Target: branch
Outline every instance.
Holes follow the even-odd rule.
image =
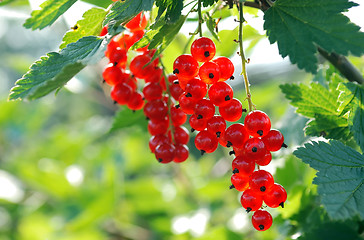
[[[319,53],[333,65],[337,69],[338,69],[341,74],[346,77],[349,81],[354,82],[358,82],[356,83],[362,84],[364,83],[364,79],[362,75],[356,67],[344,56],[338,54],[334,52],[333,53],[329,53],[323,49],[319,47],[317,47]]]

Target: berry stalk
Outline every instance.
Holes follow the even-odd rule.
[[[201,0],[198,0],[198,28],[199,36],[202,37],[202,24],[203,20],[202,19],[201,4]]]
[[[252,103],[250,89],[250,85],[247,74],[246,69],[246,63],[248,62],[246,58],[245,57],[243,47],[243,23],[245,20],[243,16],[243,2],[244,1],[240,0],[239,7],[239,41],[240,55],[242,63],[242,70],[241,75],[243,75],[246,92],[246,98],[248,102],[249,111],[250,113],[253,109],[254,104]]]

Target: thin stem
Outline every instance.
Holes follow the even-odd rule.
[[[198,0],[198,28],[199,36],[202,37],[202,21],[203,23],[202,19],[201,4],[201,0]]]
[[[248,102],[249,112],[253,110],[254,104],[252,103],[250,89],[250,85],[247,74],[246,69],[246,65],[247,61],[244,54],[243,43],[243,23],[245,20],[243,16],[243,6],[242,1],[240,1],[239,8],[239,43],[240,53],[242,64],[242,70],[241,75],[243,75],[246,93],[246,98]]]

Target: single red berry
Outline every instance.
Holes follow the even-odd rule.
[[[186,97],[189,97],[196,101],[201,99],[204,98],[207,92],[207,87],[206,83],[203,82],[197,78],[194,78],[187,82],[185,89],[186,95]]]
[[[208,91],[208,94],[211,101],[215,106],[222,107],[227,105],[233,98],[233,90],[230,85],[224,82],[217,82],[210,87]]]
[[[119,67],[115,66],[114,65],[113,63],[109,63],[105,68],[103,72],[103,78],[107,84],[108,84],[112,86],[116,85],[116,84],[121,82],[122,71]]]
[[[222,133],[218,139],[220,145],[224,147],[229,147],[232,145],[229,145],[227,140],[226,139],[226,135],[225,133],[226,131]]]
[[[148,130],[151,135],[155,135],[166,134],[168,130],[169,124],[169,120],[170,119],[166,118],[162,120],[152,120],[148,121]]]
[[[191,53],[192,55],[197,61],[202,62],[206,62],[210,60],[215,56],[216,52],[216,47],[214,43],[211,39],[204,37],[200,37],[202,38],[197,39],[192,43],[191,48]]]
[[[257,170],[259,171],[254,171],[250,177],[249,184],[250,188],[251,188],[254,190],[258,191],[262,194],[264,194],[268,192],[273,185],[274,184],[274,180],[272,175],[268,172],[264,170]]]
[[[271,226],[273,222],[273,219],[271,215],[268,211],[264,210],[257,210],[252,216],[252,223],[254,228],[259,231],[264,231],[268,230]]]
[[[226,128],[226,122],[221,116],[217,115],[216,115],[211,118],[207,120],[207,131],[212,132],[210,133],[216,134],[216,135],[218,138],[225,132]]]
[[[141,12],[128,22],[125,26],[127,28],[131,31],[135,31],[145,29],[145,28],[147,25],[147,20],[145,14],[142,12]]]
[[[187,114],[193,114],[197,102],[192,99],[185,96],[185,94],[182,94],[179,99],[179,105],[182,111]]]
[[[240,175],[249,176],[254,172],[255,166],[255,162],[246,158],[243,156],[236,156],[236,157],[232,162],[232,169],[234,174]]]
[[[286,201],[287,197],[287,193],[283,186],[279,185],[281,184],[274,183],[274,184],[264,196],[263,199],[267,206],[271,207],[272,208],[276,208],[279,206],[284,207],[284,202]]]
[[[162,88],[163,88],[162,84],[160,83],[165,82],[164,76],[162,75],[163,73],[163,69],[159,67],[152,67],[154,68],[150,68],[150,72],[146,73],[145,78],[144,76],[145,82],[155,82],[160,84]]]
[[[215,151],[216,150],[218,145],[218,141],[216,135],[215,135],[211,133],[206,130],[203,130],[198,133],[195,138],[195,145],[197,149],[201,151],[201,154],[207,153],[211,153]]]
[[[245,154],[246,158],[247,158],[253,161],[259,160],[265,156],[267,150],[266,149],[264,143],[261,139],[257,138],[250,138],[245,142],[243,147]]]
[[[112,41],[116,42],[118,47],[124,48],[124,49],[128,50],[135,42],[132,36],[133,35],[122,33],[119,34],[113,37]],[[110,43],[109,44],[110,46]]]
[[[258,159],[255,160],[256,164],[261,165],[259,166],[264,166],[268,165],[271,161],[272,159],[272,155],[270,151],[266,150],[266,152],[262,158]]]
[[[114,85],[111,91],[111,98],[118,103],[118,104],[123,105],[127,104],[130,99],[131,96],[133,91],[131,87],[125,83],[119,83],[119,84]]]
[[[127,50],[123,48],[117,47],[109,52],[109,61],[115,65],[117,65],[120,67],[124,68],[126,64],[127,60]]]
[[[165,135],[161,135],[163,134],[159,135],[156,135],[151,137],[149,141],[149,147],[152,153],[154,153],[157,146],[161,145],[165,143],[170,143],[170,142],[169,138]]]
[[[168,163],[172,161],[175,157],[175,148],[172,144],[168,143],[164,143],[156,147],[155,152],[155,156],[157,160],[161,163]]]
[[[174,132],[173,130],[174,136],[174,143],[177,144],[187,144],[189,140],[189,133],[187,129],[183,126],[178,126],[173,128]],[[169,131],[168,134],[170,140],[172,140],[171,135],[171,131]]]
[[[228,127],[225,132],[225,137],[227,141],[228,147],[231,146],[235,147],[236,148],[241,148],[243,147],[245,142],[248,140],[249,136],[243,124],[239,123],[237,123]]]
[[[242,205],[246,210],[249,214],[250,211],[256,211],[260,209],[263,203],[263,199],[259,192],[255,191],[251,189],[248,189],[243,192],[243,193],[240,200]]]
[[[151,57],[148,56],[143,54],[144,55],[139,55],[134,58],[131,62],[129,67],[131,72],[133,73],[135,77],[143,79],[149,75],[154,70],[154,66],[151,63]]]
[[[169,85],[169,88],[171,96],[176,100],[178,100],[180,96],[184,93],[184,91],[180,86],[178,80],[175,80],[174,82]]]
[[[251,112],[245,117],[244,124],[249,134],[254,137],[263,137],[269,133],[271,126],[271,122],[267,114],[259,110],[256,110]]]
[[[179,144],[175,145],[175,158],[173,160],[174,162],[179,163],[183,162],[188,158],[189,154],[189,150],[187,146],[185,145],[184,145]]]
[[[249,178],[246,176],[234,174],[231,176],[231,180],[232,186],[231,184],[230,189],[234,188],[239,191],[244,191],[249,188]]]
[[[209,99],[200,99],[196,104],[194,110],[194,114],[197,115],[197,118],[207,120],[213,117],[215,113],[215,107]]]
[[[222,117],[227,121],[233,122],[237,121],[241,118],[243,110],[241,102],[238,99],[234,98],[228,102],[225,106],[219,107],[219,112]]]
[[[203,119],[199,119],[198,120],[197,115],[193,114],[193,116],[192,114],[189,120],[189,123],[191,127],[191,131],[198,130],[196,131],[201,131],[205,129],[207,126],[207,120]]]
[[[213,60],[212,61],[218,65],[220,70],[220,77],[219,81],[225,81],[229,79],[234,79],[233,75],[234,71],[234,66],[233,64],[228,58],[224,57],[219,57]]]
[[[170,110],[173,126],[179,126],[185,123],[187,119],[187,115],[180,109],[182,108],[177,108],[174,106],[172,106]]]
[[[142,109],[144,105],[144,99],[143,94],[138,91],[134,91],[131,95],[130,99],[127,103],[127,107],[130,109],[135,111],[138,110]]]
[[[153,82],[150,82],[146,83],[143,89],[143,93],[146,100],[149,101],[159,99],[163,98],[162,97],[163,90],[159,83]]]
[[[179,77],[180,76],[184,78],[192,78],[196,76],[197,76],[199,67],[198,63],[191,55],[183,54],[185,55],[181,55],[175,59],[173,66],[173,73]]]
[[[217,82],[220,78],[220,72],[219,68],[217,64],[212,62],[204,62],[206,63],[202,64],[200,68],[198,73],[201,80],[207,84],[213,84]]]
[[[106,26],[104,26],[101,31],[99,36],[105,36],[108,32],[108,27]]]
[[[165,102],[159,99],[155,100],[153,100],[146,103],[143,110],[146,117],[152,120],[164,120],[167,115],[168,110],[167,105]]]
[[[266,146],[267,150],[272,151],[277,151],[281,148],[284,143],[284,138],[281,132],[277,130],[273,129],[269,131],[266,136],[265,135],[262,139]]]

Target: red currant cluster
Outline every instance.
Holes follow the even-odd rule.
[[[152,60],[155,50],[148,50],[147,47],[135,50],[140,53],[131,60],[127,71],[127,55],[130,47],[136,42],[143,37],[145,28],[147,24],[147,20],[144,14],[141,13],[124,25],[129,31],[129,33],[124,33],[114,36],[108,45],[105,55],[109,59],[110,63],[105,68],[103,74],[104,81],[108,84],[112,86],[111,93],[111,98],[120,105],[125,105],[133,111],[143,109],[145,116],[149,119],[148,126],[148,130],[152,137],[149,142],[150,149],[155,155],[158,161],[162,163],[175,162],[183,162],[189,157],[189,151],[186,145],[189,140],[188,130],[181,125],[185,123],[187,119],[186,114],[180,109],[174,108],[174,100],[166,93],[167,87],[162,68],[158,66],[159,59]],[[168,76],[168,87],[173,98],[178,99],[183,91],[178,84],[172,82],[177,79],[174,75]],[[144,80],[145,83],[142,91],[138,91],[138,80]],[[108,34],[106,26],[102,31],[100,35]]]
[[[265,166],[269,164],[272,158],[271,151],[278,151],[281,147],[285,147],[283,135],[277,130],[271,128],[271,123],[269,117],[262,111],[257,110],[251,112],[245,117],[244,124],[241,124],[239,146],[232,144],[234,150],[230,153],[236,156],[232,163],[233,174],[231,178],[232,183],[231,187],[243,192],[241,199],[241,203],[248,213],[251,211],[255,211],[252,217],[253,227],[260,231],[264,231],[270,228],[272,224],[272,217],[268,211],[260,209],[264,203],[271,208],[275,208],[279,206],[284,207],[284,203],[287,198],[287,194],[284,188],[280,185],[274,182],[273,176],[268,172],[264,170],[259,170],[259,166]],[[258,170],[255,170],[256,163],[258,166]]]

